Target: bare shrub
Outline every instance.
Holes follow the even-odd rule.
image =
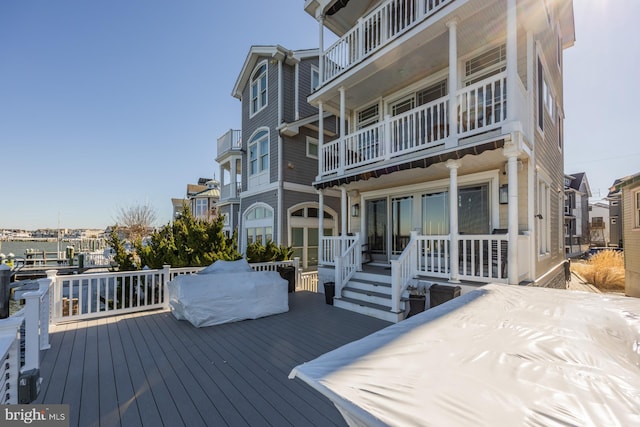
[[[597,253],[584,263],[572,263],[572,269],[589,283],[603,291],[624,292],[625,286],[624,255],[616,251],[608,250]]]

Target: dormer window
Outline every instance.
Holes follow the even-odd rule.
[[[266,62],[260,65],[252,74],[250,86],[251,95],[250,114],[252,116],[264,108],[267,104],[267,66]]]

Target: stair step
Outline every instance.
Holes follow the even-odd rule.
[[[383,305],[369,302],[352,298],[346,297],[342,297],[341,300],[354,304],[383,311],[390,311],[390,307]]]
[[[344,309],[391,322],[396,323],[404,319],[404,312],[395,313],[390,311],[389,307],[378,304],[368,302],[346,297],[334,299],[334,305],[335,307]]]
[[[348,291],[356,293],[363,295],[370,296],[387,299],[391,302],[391,295],[387,293],[380,292],[362,289],[356,288],[350,286],[346,286],[343,290],[344,291]]]

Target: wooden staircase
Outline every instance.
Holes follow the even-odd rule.
[[[401,300],[401,311],[396,313],[391,311],[391,278],[390,274],[378,274],[370,272],[356,272],[352,278],[343,288],[341,297],[336,296],[334,300],[334,306],[363,314],[380,319],[395,323],[399,322],[405,318],[405,302]]]

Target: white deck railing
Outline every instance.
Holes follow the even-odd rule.
[[[420,150],[443,146],[450,136],[449,99],[448,95],[395,116],[386,115],[383,121],[358,130],[341,139],[337,139],[324,144],[320,148],[320,175],[342,174],[348,170],[363,167],[416,152]],[[457,122],[457,138],[463,138],[495,129],[503,124],[507,117],[507,100],[506,71],[463,88],[458,91],[456,97],[458,115]],[[521,93],[518,98],[514,96],[514,105],[520,103]]]
[[[417,254],[417,272],[422,275],[436,277],[448,278],[450,273],[450,235],[435,235],[433,236],[423,235],[416,237],[416,243],[418,247]]]
[[[506,283],[508,278],[507,274],[508,272],[507,264],[508,254],[508,235],[464,235],[459,237],[458,244],[460,260],[459,269],[459,273],[460,279],[475,281],[480,280]]]
[[[400,312],[400,302],[402,294],[406,290],[410,280],[416,276],[417,272],[417,267],[418,251],[419,247],[417,243],[417,233],[412,230],[410,240],[405,248],[399,257],[391,262],[392,294],[391,293],[392,300],[391,311],[395,313]]]
[[[2,362],[0,369],[0,404],[18,404],[18,380],[20,373],[40,368],[40,351],[50,348],[49,340],[50,306],[49,296],[52,280],[48,278],[38,280],[39,290],[25,292],[22,296],[25,301],[25,307],[7,319],[0,320],[0,354]],[[24,339],[24,365],[21,361],[21,343]],[[21,329],[24,324],[24,336],[21,335]]]
[[[241,150],[242,146],[241,135],[241,130],[235,130],[231,129],[217,139],[217,155],[220,156],[225,153],[232,150]]]
[[[322,236],[319,257],[319,265],[335,265],[336,259],[347,247],[351,246],[356,239],[356,236]]]
[[[454,0],[387,0],[357,21],[357,25],[351,29],[322,53],[324,63],[323,82],[328,81],[348,70],[371,54],[379,50]]]
[[[92,273],[64,276],[53,276],[52,295],[52,309],[51,319],[53,323],[82,320],[156,309],[168,308],[168,296],[166,284],[178,275],[187,274],[194,274],[200,271],[202,267],[171,268],[165,265],[163,269],[120,272]],[[255,271],[274,271],[283,266],[292,266],[299,272],[299,259],[292,260],[250,264]],[[296,273],[296,283],[299,277]]]
[[[359,233],[355,233],[355,236],[345,236],[343,242],[348,245],[339,256],[336,256],[335,261],[335,297],[340,298],[342,289],[345,285],[361,267],[361,247],[359,237]]]

